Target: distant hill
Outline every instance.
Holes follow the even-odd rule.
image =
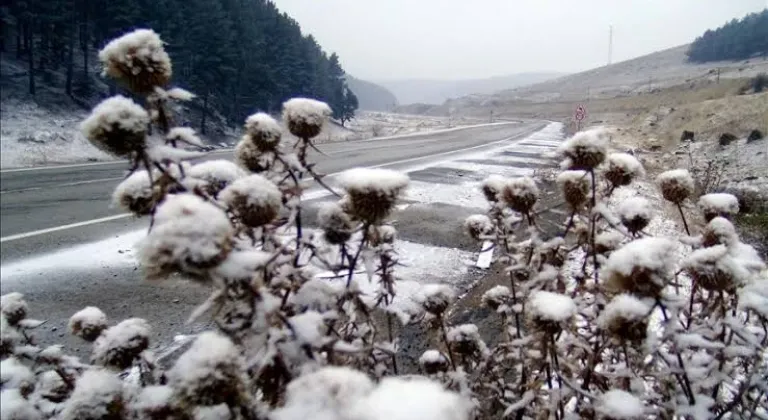
[[[447,100],[473,94],[491,94],[499,91],[539,82],[562,76],[564,73],[544,72],[524,73],[493,77],[482,79],[452,80],[440,80],[418,79],[381,81],[377,82],[387,88],[395,94],[400,103],[405,104],[421,103],[430,104],[441,104]]]
[[[703,35],[696,38],[687,53],[689,60],[693,62],[706,62],[722,60],[737,60],[760,56],[764,58],[768,55],[768,7],[761,12],[749,14],[740,20],[734,19],[722,26],[714,30],[707,30]]]
[[[349,75],[346,75],[347,84],[351,91],[357,96],[360,110],[377,111],[389,111],[399,103],[396,96],[390,91],[384,87],[374,83],[359,79]]]

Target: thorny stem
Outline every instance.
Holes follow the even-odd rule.
[[[594,272],[594,280],[596,285],[599,284],[599,276],[597,255],[595,242],[596,232],[596,215],[592,214],[591,217],[591,225],[590,242],[593,260]],[[592,188],[591,207],[590,212],[593,213],[596,207],[596,180],[595,176],[594,169],[590,169],[590,172],[592,184]]]
[[[562,399],[562,393],[563,387],[562,376],[559,365],[559,361],[556,347],[556,343],[554,335],[550,335],[550,342],[551,348],[550,353],[554,364],[555,372],[556,373],[559,387],[558,391],[560,395],[558,395],[558,405],[560,412],[560,418],[564,418],[564,409]]]
[[[363,231],[361,241],[359,246],[351,260],[348,269],[348,274],[346,284],[347,289],[350,287],[358,260],[361,254],[363,249],[366,245],[368,240],[368,231],[370,226],[366,223],[363,227]]]
[[[679,203],[676,204],[683,222],[686,233],[690,236],[691,235],[687,222],[686,218],[683,211],[681,203],[677,202]]]
[[[445,327],[445,323],[442,315],[438,315],[438,321],[440,325],[442,336],[444,342],[446,347],[451,365],[453,370],[456,371],[456,367],[455,360],[447,335],[447,331]]]
[[[682,371],[682,376],[684,383],[684,390],[691,406],[696,404],[695,398],[693,394],[691,383],[686,370],[684,362],[681,355],[679,351],[675,350],[675,354],[680,368]],[[662,302],[657,300],[657,304],[661,309],[665,323],[669,323],[669,318],[666,309]]]

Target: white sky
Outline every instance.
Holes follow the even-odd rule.
[[[573,72],[607,64],[609,24],[614,26],[613,58],[615,62],[690,42],[707,29],[718,27],[729,20],[768,7],[768,0],[273,0],[277,7],[298,21],[305,33],[312,33],[326,51],[338,53],[346,71],[354,76],[370,80],[402,79],[406,78],[457,79],[477,78],[531,71],[550,71]]]

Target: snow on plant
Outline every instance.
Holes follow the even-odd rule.
[[[202,141],[193,128],[189,127],[172,127],[166,136],[166,140],[175,146],[178,143],[185,143],[185,144],[197,147],[203,147],[204,145]]]
[[[172,67],[170,58],[164,49],[164,43],[152,29],[139,29],[110,41],[99,53],[99,58],[104,67],[103,73],[126,85],[131,90],[138,93],[152,93],[156,87],[162,87],[169,82],[172,74]]]
[[[738,199],[731,194],[723,193],[711,193],[703,195],[699,198],[698,205],[703,213],[704,217],[707,222],[718,216],[727,218],[739,213],[739,206]]]
[[[149,113],[143,108],[132,100],[121,95],[117,95],[103,101],[96,106],[88,117],[81,123],[80,128],[84,135],[93,145],[102,150],[118,157],[127,157],[134,158],[143,153],[146,147],[146,136],[150,120]]]
[[[94,345],[90,362],[66,355],[61,346],[38,347],[31,333],[44,322],[27,318],[30,309],[22,296],[11,292],[0,299],[0,348],[3,418],[191,418],[371,420],[537,418],[681,418],[692,419],[765,417],[768,332],[768,291],[765,264],[752,247],[743,243],[727,217],[734,213],[729,198],[701,198],[707,223],[698,236],[656,238],[644,228],[652,213],[643,198],[628,199],[615,210],[607,200],[620,188],[629,188],[644,172],[634,157],[609,153],[604,131],[579,132],[559,149],[565,160],[558,184],[571,214],[555,228],[537,220],[540,192],[534,179],[490,177],[480,186],[488,202],[488,213],[467,218],[466,231],[474,240],[493,242],[494,264],[504,281],[481,294],[484,308],[471,315],[495,317],[483,329],[452,312],[456,292],[446,285],[425,285],[411,305],[398,295],[396,231],[389,219],[409,182],[407,175],[380,169],[353,169],[339,176],[340,191],[330,188],[308,159],[308,151],[331,111],[326,104],[306,99],[289,100],[284,107],[284,121],[297,140],[281,134],[275,121],[263,113],[249,117],[233,163],[218,161],[190,164],[179,146],[186,130],[174,130],[166,102],[190,97],[161,89],[168,80],[144,76],[161,61],[157,38],[134,35],[111,46],[108,74],[129,79],[128,87],[146,99],[146,110],[124,98],[111,101],[84,124],[96,144],[130,159],[130,176],[115,189],[114,200],[138,215],[149,215],[149,232],[139,247],[139,260],[146,275],[156,280],[175,275],[204,282],[211,294],[190,316],[190,320],[210,315],[217,331],[205,332],[169,367],[156,363],[149,349],[149,326],[137,317],[110,325],[105,314],[90,306],[70,319],[70,332]],[[657,177],[662,195],[681,209],[687,199],[696,199],[690,175],[678,169]],[[321,235],[308,230],[302,195],[315,181],[339,199],[319,210],[317,222]],[[428,351],[408,362],[397,333],[412,323],[424,325]],[[149,124],[165,143],[159,153],[147,151]],[[120,381],[121,370],[138,372],[136,381]],[[118,72],[129,63],[138,72],[132,76]]]

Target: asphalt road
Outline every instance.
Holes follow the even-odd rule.
[[[125,244],[125,235],[146,229],[146,220],[137,220],[110,206],[111,191],[125,174],[127,162],[115,162],[0,171],[0,285],[3,294],[15,291],[24,293],[32,307],[32,316],[50,320],[36,334],[42,343],[61,342],[74,351],[84,351],[83,344],[65,334],[67,318],[86,305],[100,306],[113,321],[135,316],[147,318],[156,330],[157,342],[168,342],[172,333],[197,331],[206,325],[185,326],[184,321],[193,308],[204,300],[209,291],[198,285],[179,279],[156,284],[143,281],[139,269],[130,258],[130,244]],[[488,125],[419,135],[319,145],[324,155],[311,156],[321,172],[329,174],[360,166],[383,166],[400,170],[412,170],[469,153],[478,152],[524,137],[546,125],[541,121]],[[429,239],[421,228],[423,216],[415,213],[409,223],[422,239]],[[231,159],[231,150],[211,153],[206,159]],[[114,264],[114,253],[125,254],[128,264]],[[117,237],[115,245],[107,241]],[[118,244],[126,249],[112,249]],[[111,256],[102,260],[106,252]]]

